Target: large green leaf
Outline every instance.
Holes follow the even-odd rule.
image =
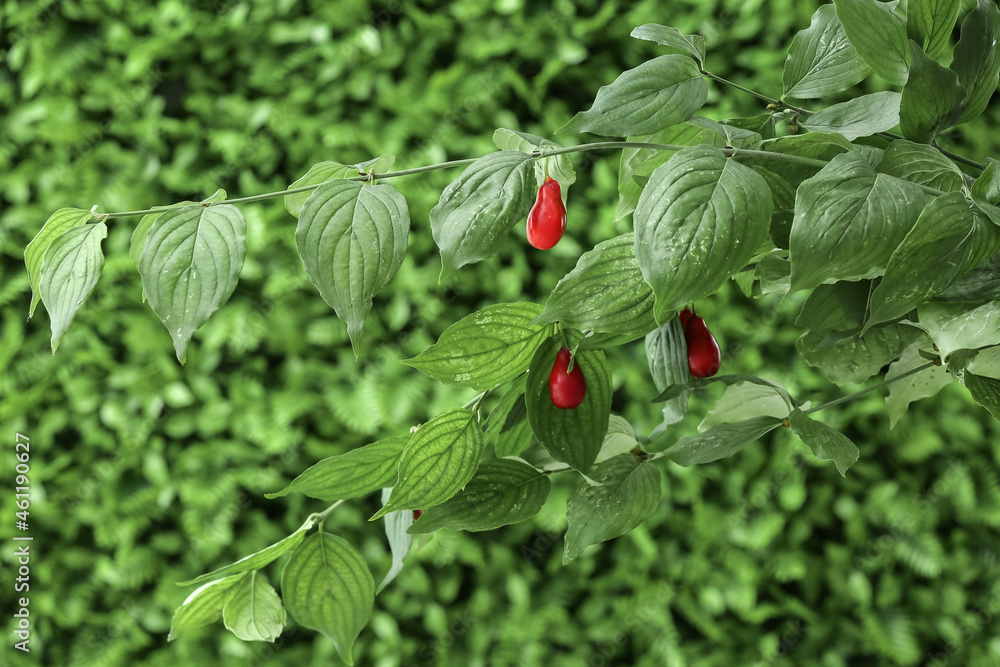
[[[941,54],[947,47],[960,9],[962,4],[961,0],[908,0],[906,18],[907,33],[910,39],[914,40],[917,44],[928,57],[935,58]]]
[[[70,228],[49,242],[41,263],[38,293],[50,317],[51,337],[51,349],[54,354],[63,336],[67,330],[81,304],[93,290],[100,278],[104,263],[101,241],[107,237],[107,228],[104,221],[96,224]]]
[[[892,142],[885,150],[881,159],[875,167],[878,172],[900,178],[915,183],[928,186],[946,192],[960,191],[963,186],[962,173],[955,163],[930,146],[900,139]]]
[[[885,3],[874,0],[835,0],[836,12],[849,39],[874,72],[892,84],[901,85],[906,81],[909,53],[905,19],[893,10],[894,3]]]
[[[642,523],[657,508],[661,495],[660,473],[655,464],[638,462],[631,454],[621,454],[596,465],[591,476],[600,485],[594,485],[585,479],[567,502],[567,518],[568,526],[563,557],[564,564],[576,559],[588,546],[612,539],[627,533]]]
[[[644,340],[648,367],[655,386],[659,392],[665,391],[668,387],[687,384],[691,378],[687,355],[687,349],[683,329],[679,318],[671,318],[655,331],[649,333]],[[686,414],[691,391],[687,390],[677,396],[666,401],[663,407],[663,425],[678,423]]]
[[[997,42],[1000,37],[1000,12],[994,0],[977,0],[977,8],[967,15],[962,24],[960,39],[954,50],[954,56],[950,66],[958,75],[959,82],[966,90],[965,109],[959,122],[963,123],[974,119],[983,113],[997,87],[1000,73],[1000,59],[997,55]]]
[[[381,290],[395,274],[404,259],[407,245],[410,220],[406,201],[393,186],[338,180],[318,186],[301,209],[295,233],[297,251],[309,278],[324,299],[346,323],[352,345],[357,351],[364,320],[372,306],[373,296]]]
[[[645,24],[633,29],[630,36],[637,39],[652,41],[667,47],[670,52],[689,55],[695,58],[701,66],[705,58],[705,38],[699,35],[684,35],[675,28],[659,24]]]
[[[549,377],[562,344],[559,337],[552,337],[540,347],[532,360],[527,377],[525,399],[529,421],[537,441],[557,459],[586,474],[594,462],[601,448],[609,424],[612,391],[610,367],[602,351],[578,351],[573,361],[583,372],[586,384],[586,394],[582,404],[573,409],[559,409],[552,404],[549,386]]]
[[[430,222],[433,237],[440,251],[442,260],[442,276],[448,275],[464,265],[484,260],[496,254],[509,231],[520,221],[526,218],[536,193],[535,180],[532,175],[533,159],[529,154],[518,151],[498,151],[479,158],[463,171],[443,192],[438,202],[430,212]]]
[[[799,122],[801,126],[815,132],[833,132],[843,135],[848,141],[890,130],[900,122],[901,94],[890,90],[863,95],[841,103],[833,105]]]
[[[938,132],[955,124],[963,113],[966,92],[955,72],[941,65],[923,53],[912,40],[909,47],[911,53],[908,79],[903,87],[899,106],[900,128],[903,135],[914,141],[928,143],[933,141]]]
[[[435,417],[420,427],[411,437],[399,461],[398,478],[393,488],[389,501],[368,520],[375,520],[388,512],[408,509],[424,509],[443,503],[454,495],[470,480],[477,470],[484,446],[482,430],[473,411],[466,409],[453,409]]]
[[[484,460],[475,475],[460,492],[444,503],[428,509],[409,529],[410,534],[430,533],[440,529],[475,531],[485,531],[526,520],[539,512],[548,495],[551,484],[547,476],[531,466],[519,461],[501,458]]]
[[[886,400],[886,408],[890,421],[891,430],[913,401],[933,396],[954,379],[944,366],[931,366],[917,373],[898,379],[902,375],[919,367],[927,365],[927,360],[921,356],[920,350],[930,348],[930,341],[925,337],[903,349],[899,359],[891,363],[884,379],[889,382]]]
[[[514,379],[526,370],[537,348],[551,332],[551,327],[534,323],[542,308],[536,304],[527,302],[488,305],[445,329],[437,342],[416,356],[402,362],[439,381],[464,387],[486,390]]]
[[[580,257],[575,268],[557,283],[547,300],[544,309],[535,321],[540,323],[559,322],[566,326],[581,330],[605,333],[644,335],[657,326],[653,316],[653,293],[640,271],[635,255],[633,234],[625,234],[600,243]]]
[[[811,99],[825,97],[848,89],[861,81],[871,73],[871,69],[850,42],[832,4],[820,6],[813,15],[809,28],[797,32],[789,47],[782,78],[784,98]]]
[[[612,83],[599,89],[594,103],[590,109],[579,113],[556,132],[588,132],[608,136],[624,136],[650,134],[690,118],[707,100],[708,83],[702,78],[698,64],[693,58],[682,55],[664,55],[645,62],[633,69],[625,71]]]
[[[205,584],[191,593],[174,613],[168,636],[168,641],[172,641],[186,631],[215,622],[219,617],[233,588],[249,575],[240,574]]]
[[[954,352],[961,349],[974,349],[1000,344],[1000,302],[993,301],[977,306],[960,302],[955,303],[930,301],[918,307],[919,327],[927,331],[936,348],[941,359],[945,359]]]
[[[24,260],[32,292],[32,297],[30,302],[28,320],[32,317],[40,297],[39,288],[41,277],[41,269],[44,255],[48,249],[57,238],[70,229],[83,226],[95,215],[91,212],[74,208],[62,208],[53,213],[25,249],[24,254]]]
[[[943,194],[925,207],[913,227],[889,259],[884,278],[872,295],[869,326],[898,318],[949,286],[1000,249],[1000,228],[983,218],[960,192]]]
[[[821,332],[811,332],[801,337],[797,342],[797,347],[804,360],[811,365],[822,369],[833,382],[839,385],[862,382],[876,374],[887,364],[898,357],[903,349],[919,338],[919,330],[907,325],[894,324],[869,330],[862,336]]]
[[[846,471],[859,459],[859,451],[856,445],[847,437],[823,423],[812,419],[800,410],[794,409],[788,419],[792,430],[813,453],[819,460],[832,460],[841,475],[846,476]]]
[[[155,219],[150,227],[140,255],[138,268],[148,302],[170,334],[178,360],[184,363],[188,344],[192,335],[230,296],[235,289],[246,254],[246,224],[238,208],[228,204],[208,207],[192,206],[169,210]]]
[[[652,286],[655,297],[654,313],[657,322],[662,324],[677,308],[713,293],[732,275],[749,261],[767,238],[772,208],[771,192],[764,178],[750,168],[726,157],[725,153],[715,147],[699,146],[683,149],[654,171],[639,200],[635,215],[635,254],[644,279]]]
[[[252,571],[235,585],[229,593],[223,611],[224,626],[243,641],[263,641],[274,642],[283,630],[287,615],[284,607],[274,588],[256,571]]]
[[[409,441],[409,436],[392,436],[342,454],[322,459],[295,478],[286,488],[265,496],[269,498],[277,498],[293,492],[298,492],[317,499],[328,501],[358,497],[390,485],[396,480],[398,464],[403,451]]]
[[[902,241],[916,221],[926,201],[926,196],[917,185],[892,176],[878,173],[860,152],[852,152],[837,156],[814,177],[802,183],[796,194],[795,211],[790,237],[791,290],[809,289],[829,280],[857,280],[873,278],[883,273],[890,255]]]
[[[299,624],[320,632],[332,640],[341,659],[349,665],[354,665],[351,649],[355,640],[368,621],[374,602],[374,583],[372,575],[362,556],[346,540],[328,533],[318,532],[309,537],[293,553],[283,571],[281,583],[282,596],[287,609]]]
[[[215,579],[253,570],[261,569],[286,553],[296,548],[303,540],[307,531],[313,526],[313,520],[307,520],[300,528],[290,535],[275,543],[238,561],[188,581],[178,582],[180,586],[197,585]]]
[[[751,443],[782,424],[781,419],[767,416],[760,416],[734,423],[721,423],[703,433],[682,438],[663,452],[666,456],[682,466],[712,462],[735,454]]]

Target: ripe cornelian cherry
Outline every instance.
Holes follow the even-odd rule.
[[[527,221],[527,239],[533,247],[545,250],[550,249],[556,245],[562,237],[566,229],[566,210],[561,197],[560,185],[556,180],[546,176],[545,182],[540,186],[535,203],[529,213]]]
[[[550,397],[554,406],[561,409],[572,409],[578,407],[584,400],[586,393],[586,384],[583,372],[579,365],[575,363],[572,372],[567,372],[571,358],[570,349],[564,346],[558,353],[549,378]]]
[[[682,328],[687,324],[687,322],[694,313],[688,308],[684,308],[678,315]]]
[[[691,375],[695,378],[704,378],[713,376],[717,373],[721,365],[721,352],[716,340],[707,327],[703,319],[691,313],[687,318],[684,324],[684,332],[688,353],[688,362]]]
[[[420,517],[423,513],[423,510],[413,510],[413,520],[415,521],[420,518]]]

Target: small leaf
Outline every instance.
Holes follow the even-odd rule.
[[[930,348],[929,342],[925,338],[908,346],[901,354],[899,359],[891,363],[885,377],[889,390],[886,400],[886,407],[890,420],[890,430],[894,427],[898,420],[907,410],[910,403],[935,395],[955,378],[942,366],[932,366],[922,371],[901,379],[895,379],[903,374],[928,363],[919,354],[920,348]]]
[[[252,571],[235,585],[230,592],[223,610],[224,626],[243,641],[263,641],[274,642],[283,630],[287,615],[284,607],[274,588],[256,571]]]
[[[411,359],[401,360],[406,364],[437,380],[450,384],[482,390],[488,390],[515,378],[526,370],[536,350],[551,332],[551,328],[534,322],[543,309],[536,304],[527,302],[489,305],[449,326],[441,335],[438,342]]]
[[[312,165],[305,175],[288,186],[289,190],[307,186],[318,185],[325,182],[341,179],[357,177],[367,173],[367,168],[371,168],[378,172],[385,172],[391,167],[395,159],[393,155],[384,155],[366,162],[354,165],[346,165],[329,161],[325,161]],[[286,209],[294,218],[299,218],[301,209],[314,190],[284,196],[283,201]]]
[[[475,475],[461,491],[446,502],[429,509],[408,529],[411,534],[429,533],[441,529],[476,531],[485,531],[526,520],[539,512],[548,495],[551,484],[548,477],[531,466],[516,460],[502,458],[483,460]]]
[[[964,383],[966,387],[970,392],[974,400],[987,409],[996,420],[1000,421],[1000,380],[976,375],[966,371],[964,375]]]
[[[961,4],[961,0],[909,0],[907,7],[906,24],[908,36],[931,58],[936,58],[946,49],[953,31]]]
[[[903,87],[899,108],[900,128],[903,135],[914,141],[928,143],[933,142],[938,132],[954,125],[962,114],[966,92],[955,72],[941,65],[923,53],[917,45],[910,41],[910,67],[908,79]]]
[[[323,459],[306,470],[280,491],[265,495],[269,498],[281,497],[293,492],[299,492],[313,498],[328,501],[358,497],[389,485],[396,481],[398,464],[403,451],[409,441],[409,436],[393,436],[342,454]]]
[[[628,421],[619,415],[610,415],[608,431],[604,438],[601,449],[594,463],[601,463],[616,456],[629,453],[639,445],[634,429]]]
[[[1000,347],[994,347],[980,350],[979,353],[968,365],[968,371],[977,375],[989,377],[1000,380]]]
[[[894,85],[902,85],[906,80],[909,52],[905,19],[896,13],[889,4],[872,0],[835,0],[836,12],[850,41],[875,73]]]
[[[705,38],[699,35],[684,35],[675,28],[659,24],[645,24],[633,29],[630,36],[637,39],[655,42],[668,48],[668,52],[689,55],[695,58],[699,65],[703,64],[705,57]]]
[[[570,186],[576,182],[576,175],[569,154],[561,154],[534,160],[536,182],[539,186],[544,183],[546,176],[550,177],[559,182],[561,196],[565,206]],[[493,139],[495,146],[502,151],[518,151],[529,153],[536,151],[546,151],[560,148],[556,143],[533,134],[511,130],[504,128],[499,128],[494,132]]]
[[[890,130],[900,122],[901,94],[896,92],[885,91],[858,96],[848,101],[833,105],[800,121],[800,125],[812,131],[835,132],[852,141],[860,137],[864,137]]]
[[[953,303],[945,303],[932,301],[919,306],[918,311],[919,327],[927,332],[937,347],[941,360],[945,359],[954,352],[963,349],[975,349],[1000,344],[1000,302],[994,301],[977,306],[961,302]]]
[[[430,212],[432,235],[441,252],[443,277],[466,265],[481,261],[496,254],[508,233],[517,223],[526,218],[536,193],[535,182],[531,175],[534,160],[530,155],[517,151],[498,151],[479,158],[463,171],[461,175],[444,190],[437,205]]]
[[[686,343],[682,326],[679,318],[671,318],[656,330],[648,334],[645,339],[645,350],[650,374],[658,391],[663,392],[669,387],[677,385],[685,385],[691,380]],[[663,424],[668,425],[676,423],[682,420],[687,411],[691,390],[682,392],[677,396],[666,401],[663,407]]]
[[[959,81],[967,93],[965,100],[965,109],[959,122],[963,123],[973,120],[983,113],[997,87],[1000,73],[1000,59],[997,55],[997,42],[1000,37],[1000,11],[993,0],[977,0],[977,8],[967,15],[962,24],[960,38],[954,50],[954,56],[950,67],[958,74]]]
[[[235,206],[225,204],[211,207],[193,206],[168,210],[153,221],[143,245],[138,267],[144,289],[150,305],[170,334],[178,360],[184,364],[188,344],[192,335],[230,296],[235,289],[246,254],[246,224],[241,213]]]
[[[591,108],[579,113],[556,132],[588,132],[608,136],[627,136],[653,133],[689,118],[705,104],[709,84],[703,79],[695,59],[682,55],[664,55],[645,62],[635,68],[624,71],[612,84],[601,87]]]
[[[773,417],[761,416],[744,421],[720,424],[705,432],[692,436],[683,437],[663,452],[666,456],[682,466],[711,462],[733,455],[775,428],[781,425],[781,420]]]
[[[704,432],[722,423],[736,423],[760,416],[766,416],[782,419],[788,416],[793,407],[786,399],[787,393],[783,393],[774,387],[758,384],[741,382],[728,387],[698,427],[699,431]]]
[[[306,201],[301,210],[295,233],[297,251],[309,278],[324,299],[346,323],[352,346],[357,350],[364,321],[372,306],[373,297],[392,279],[402,262],[407,248],[410,219],[406,201],[392,186],[381,184],[374,185],[344,180],[338,180],[319,186]]]
[[[341,659],[350,666],[354,664],[351,649],[358,635],[368,622],[374,602],[374,580],[362,556],[345,539],[323,532],[319,532],[312,535],[299,546],[288,561],[282,574],[281,587],[284,602],[292,616],[299,624],[320,632],[332,640]]]
[[[638,462],[632,455],[624,454],[604,461],[595,467],[591,477],[601,485],[593,485],[585,480],[569,499],[567,505],[567,515],[568,527],[563,558],[564,564],[576,559],[588,546],[616,538],[629,532],[646,520],[656,508],[661,496],[660,472],[653,464]]]
[[[24,251],[24,258],[32,293],[32,297],[29,307],[28,320],[32,317],[40,297],[39,287],[41,278],[40,271],[45,253],[55,240],[65,232],[71,229],[83,226],[94,216],[91,212],[74,208],[62,208],[52,214]]]
[[[848,39],[832,4],[820,6],[813,15],[810,26],[796,34],[789,47],[782,78],[784,97],[810,99],[825,97],[848,89],[867,77],[872,71]]]
[[[553,406],[549,386],[549,377],[561,344],[560,337],[552,337],[539,348],[530,365],[527,378],[525,399],[529,422],[537,440],[553,457],[586,474],[600,451],[609,424],[612,388],[610,367],[602,351],[578,351],[573,362],[582,369],[586,383],[586,394],[582,404],[573,409],[560,409]]]
[[[419,428],[411,437],[400,459],[397,479],[389,501],[368,520],[375,520],[390,511],[426,509],[445,502],[461,489],[475,475],[484,446],[481,429],[478,424],[475,413],[467,409],[453,409],[435,417]]]
[[[54,354],[79,307],[95,287],[100,277],[105,262],[100,242],[107,237],[107,228],[104,222],[70,228],[48,243],[41,265],[38,293],[50,316],[51,334],[51,349]]]
[[[493,446],[497,457],[517,456],[530,446],[532,434],[527,418],[527,411],[524,398],[526,379],[526,375],[514,380],[490,415],[484,437],[486,446]]]
[[[859,450],[850,439],[837,431],[822,423],[812,419],[800,410],[795,409],[788,418],[792,430],[813,453],[819,460],[832,460],[841,476],[846,476],[846,471],[859,459]]]
[[[390,569],[375,591],[376,595],[380,593],[390,583],[396,578],[403,568],[404,562],[412,543],[412,537],[407,531],[414,521],[412,509],[384,514],[385,531],[392,555],[392,563]],[[385,503],[390,497],[391,489],[385,487],[382,491],[381,503]]]
[[[552,291],[541,314],[534,321],[538,323],[560,322],[565,326],[581,330],[604,333],[644,335],[657,327],[652,313],[653,305],[653,292],[644,279],[635,257],[633,234],[625,234],[600,243],[580,257],[575,268],[558,282]]]
[[[215,622],[221,614],[227,599],[234,586],[246,578],[247,574],[241,574],[205,584],[191,593],[174,613],[167,641],[172,641],[186,631]]]
[[[188,581],[178,582],[179,586],[198,585],[208,581],[248,571],[261,569],[286,553],[294,549],[304,540],[306,532],[313,526],[312,521],[308,521],[293,533],[282,540],[226,566]]]

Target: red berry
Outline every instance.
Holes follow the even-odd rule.
[[[691,374],[694,378],[704,378],[713,376],[717,373],[721,365],[721,354],[720,349],[714,337],[708,329],[703,319],[692,314],[687,320],[684,326],[685,339],[687,344],[689,369]]]
[[[559,182],[547,176],[545,182],[540,186],[535,203],[529,213],[527,221],[527,238],[530,244],[536,248],[546,250],[555,246],[562,237],[566,229],[566,209],[562,200]]]
[[[583,371],[577,363],[571,372],[567,372],[571,358],[570,348],[562,347],[558,353],[549,378],[550,396],[554,406],[563,409],[572,409],[578,407],[584,400],[586,393],[586,386]]]
[[[420,517],[423,513],[423,510],[413,510],[413,520],[415,521],[420,518]]]
[[[684,308],[678,315],[682,327],[687,324],[687,322],[694,313],[688,308]]]

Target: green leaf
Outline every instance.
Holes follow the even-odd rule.
[[[224,204],[210,207],[192,206],[166,211],[152,222],[140,256],[138,268],[149,304],[170,333],[178,360],[183,364],[186,359],[186,350],[192,334],[227,300],[235,289],[246,254],[246,224],[241,213],[235,206]]]
[[[754,376],[739,374],[719,375],[708,378],[698,379],[691,379],[687,385],[680,386],[676,385],[668,388],[651,401],[655,403],[672,398],[682,391],[689,389],[696,390],[705,388],[715,383],[720,383],[729,386],[744,382],[768,387],[776,391],[785,399],[786,403],[790,406],[794,403],[784,386],[779,383]]]
[[[802,183],[796,194],[795,213],[790,236],[791,286],[792,291],[812,288],[828,280],[859,280],[873,278],[884,273],[889,256],[903,240],[918,218],[927,199],[919,186],[895,177],[877,173],[861,153],[853,152],[837,156],[814,177]]]
[[[96,224],[70,228],[49,242],[39,270],[40,276],[38,293],[50,317],[51,335],[51,349],[54,354],[80,306],[93,290],[100,278],[104,263],[101,241],[107,237],[107,228],[104,221]]]
[[[408,529],[411,534],[428,533],[443,529],[474,531],[485,531],[526,520],[539,512],[547,497],[551,486],[548,477],[531,466],[516,460],[499,458],[483,460],[475,475],[461,491],[446,502],[429,509]]]
[[[792,430],[813,453],[819,460],[832,460],[841,476],[846,476],[846,471],[859,459],[859,450],[849,438],[819,421],[814,420],[800,410],[794,409],[788,419]]]
[[[1000,73],[1000,60],[997,56],[997,42],[1000,37],[1000,11],[993,0],[977,0],[977,8],[967,15],[962,24],[960,39],[955,48],[952,62],[950,66],[958,75],[959,81],[967,93],[965,100],[965,109],[959,122],[963,123],[973,120],[984,112],[997,86]]]
[[[757,261],[753,277],[760,282],[761,293],[766,295],[775,293],[784,295],[789,292],[791,285],[791,276],[792,266],[789,260],[782,257],[776,252],[763,257]]]
[[[802,134],[780,137],[764,141],[759,148],[764,151],[812,158],[829,162],[836,155],[854,150],[854,146],[841,134],[830,132],[811,132]],[[750,159],[740,158],[742,162],[764,168],[785,180],[791,187],[796,188],[803,181],[819,172],[821,167],[809,166],[782,160],[750,158]]]
[[[751,168],[729,159],[720,149],[700,145],[682,150],[654,171],[639,200],[634,217],[635,231],[635,254],[644,279],[652,286],[655,296],[654,315],[660,324],[679,307],[713,293],[734,273],[744,266],[767,238],[772,208],[771,194],[765,180]]]
[[[349,665],[354,665],[351,649],[358,635],[368,622],[374,602],[374,583],[372,575],[362,556],[345,539],[319,531],[303,542],[287,562],[282,575],[281,588],[285,606],[299,624],[320,632],[332,640],[341,659]]]
[[[62,208],[52,214],[24,251],[24,259],[32,292],[32,297],[29,307],[28,320],[32,317],[40,297],[39,288],[41,277],[40,271],[45,253],[55,240],[68,230],[83,226],[94,216],[91,212],[73,208]]]
[[[960,192],[943,194],[925,207],[911,230],[890,257],[883,280],[873,293],[871,301],[871,315],[866,327],[901,317],[928,299],[942,291],[1000,249],[1000,228],[986,220],[969,204]]]
[[[534,160],[536,184],[540,186],[547,175],[559,182],[561,196],[565,205],[567,199],[569,188],[576,180],[576,174],[572,164],[570,154],[561,154]],[[502,151],[518,151],[529,153],[536,151],[545,151],[560,148],[556,143],[533,134],[511,130],[504,128],[499,128],[494,132],[493,141],[497,148]]]
[[[660,501],[661,491],[660,473],[654,464],[639,462],[628,453],[607,460],[595,467],[591,477],[601,485],[593,485],[585,479],[567,502],[567,516],[568,526],[563,557],[564,565],[575,559],[588,547],[624,535],[639,525],[651,515]]]
[[[990,414],[997,420],[1000,421],[1000,381],[992,378],[975,375],[967,371],[963,376],[965,386],[970,392],[974,400],[981,405],[989,410]]]
[[[650,134],[688,119],[703,106],[707,98],[708,84],[702,77],[699,67],[694,59],[681,55],[664,55],[645,62],[633,69],[625,71],[612,83],[599,89],[594,103],[590,109],[579,113],[556,132],[588,132],[608,136],[624,136]]]
[[[948,45],[962,3],[958,0],[909,0],[907,7],[906,24],[908,36],[931,58],[935,58],[943,53]]]
[[[475,475],[484,446],[482,431],[473,411],[466,409],[453,409],[435,417],[420,427],[411,437],[400,459],[397,479],[388,502],[368,520],[374,520],[391,511],[425,509],[443,503],[457,493]]]
[[[551,332],[551,327],[535,323],[536,318],[542,311],[541,306],[528,302],[489,305],[463,318],[446,329],[441,335],[438,342],[411,359],[401,360],[406,364],[437,380],[450,384],[482,390],[487,390],[514,379],[526,370],[537,348]]]
[[[722,423],[703,433],[682,438],[663,452],[666,456],[680,465],[685,466],[715,461],[733,455],[775,428],[781,425],[781,420],[773,417],[761,416],[735,423]]]
[[[891,382],[886,400],[886,407],[890,422],[890,429],[894,428],[898,420],[907,410],[909,403],[936,395],[940,390],[954,379],[944,366],[933,366],[902,379],[896,379],[901,375],[918,367],[926,365],[927,361],[919,353],[922,348],[930,348],[929,341],[925,338],[912,344],[902,351],[899,359],[890,364],[885,376],[886,382]]]
[[[820,285],[815,288],[806,300],[795,322],[797,327],[815,331],[848,330],[859,328],[863,325],[867,309],[868,298],[871,290],[871,281],[841,282]]]
[[[527,418],[527,410],[524,398],[527,375],[516,379],[501,398],[497,406],[491,413],[488,420],[484,438],[486,446],[493,446],[497,457],[517,456],[530,446],[532,434]]]
[[[909,53],[906,21],[892,9],[893,4],[880,2],[876,0],[835,0],[836,12],[849,39],[874,72],[892,84],[901,85],[906,81]]]
[[[241,574],[205,584],[191,593],[174,613],[167,641],[172,641],[186,631],[215,622],[219,617],[234,586],[246,578],[247,574]]]
[[[963,349],[974,349],[1000,344],[1000,302],[996,301],[989,302],[976,307],[965,303],[945,303],[932,301],[921,305],[918,309],[919,328],[926,330],[937,347],[941,360],[945,359],[955,351]]]
[[[742,382],[729,386],[700,424],[697,430],[704,432],[720,424],[741,422],[755,417],[764,416],[782,419],[788,416],[793,407],[787,400],[787,393],[769,385]]]
[[[955,124],[963,112],[966,92],[955,72],[941,65],[924,54],[912,40],[909,47],[911,52],[909,76],[903,88],[899,108],[900,129],[903,135],[914,141],[928,143],[933,141],[938,132]]]
[[[188,581],[178,582],[179,586],[198,585],[211,580],[253,570],[261,569],[286,553],[296,548],[303,540],[306,533],[313,525],[312,520],[307,520],[299,529],[285,538],[263,549],[226,566]]]
[[[283,630],[287,615],[281,600],[272,586],[266,582],[262,575],[253,570],[232,588],[223,609],[223,618],[225,626],[243,641],[263,641],[274,642]]]
[[[986,168],[974,182],[971,192],[971,196],[978,210],[987,215],[994,224],[1000,226],[1000,176],[1000,169],[997,169],[997,161],[987,158]]]
[[[896,92],[884,91],[859,96],[848,101],[833,105],[799,122],[801,126],[816,132],[832,132],[837,133],[852,141],[860,137],[864,137],[890,130],[900,122],[901,94]]]
[[[878,172],[947,192],[960,191],[964,184],[962,173],[953,161],[947,158],[934,148],[925,144],[920,144],[905,140],[894,140],[885,151],[882,158],[876,166]]]
[[[378,172],[384,172],[390,169],[395,160],[393,155],[384,155],[366,162],[353,165],[346,165],[330,161],[325,161],[312,165],[305,175],[288,186],[288,190],[315,185],[339,179],[352,178],[366,174],[369,167]],[[285,208],[293,217],[298,218],[305,203],[314,190],[285,195],[283,199]]]
[[[357,351],[364,320],[372,306],[373,296],[379,292],[395,274],[404,259],[408,238],[410,220],[406,200],[392,186],[381,184],[374,185],[344,180],[338,180],[319,186],[306,201],[301,210],[295,233],[297,251],[309,278],[324,299],[346,323],[352,345]]]
[[[848,39],[832,4],[820,6],[813,15],[809,27],[798,32],[792,40],[784,66],[782,79],[783,85],[783,97],[802,99],[812,99],[824,97],[849,89],[867,77],[872,71]]]
[[[389,513],[384,516],[385,532],[392,556],[392,563],[390,569],[375,591],[376,595],[380,593],[390,583],[396,578],[403,568],[404,562],[412,543],[412,537],[407,531],[414,522],[414,514],[412,509]],[[391,489],[385,487],[382,491],[381,501],[385,503],[390,497]]]
[[[565,326],[581,330],[605,333],[645,335],[657,326],[652,314],[654,298],[651,289],[644,279],[635,257],[634,234],[625,234],[600,243],[580,257],[575,268],[557,283],[547,300],[543,311],[534,321],[538,323],[560,322]]]
[[[687,355],[687,349],[683,329],[678,317],[673,317],[656,330],[648,334],[645,339],[645,350],[650,374],[658,391],[663,392],[669,387],[677,385],[686,385],[691,379]],[[686,414],[691,391],[686,389],[676,397],[667,400],[663,407],[663,425],[669,425],[681,421]]]
[[[612,389],[610,368],[603,352],[597,350],[577,352],[573,362],[582,369],[586,384],[586,394],[583,403],[574,409],[557,409],[552,402],[549,387],[549,376],[562,343],[560,337],[552,337],[540,347],[532,360],[527,378],[525,399],[529,422],[536,439],[555,458],[586,474],[600,451],[609,424]]]
[[[398,464],[403,451],[409,441],[409,436],[395,436],[386,438],[343,454],[325,458],[304,471],[285,488],[275,493],[266,494],[266,498],[275,498],[298,492],[313,498],[328,501],[358,497],[390,485],[396,480]]]
[[[1000,380],[1000,347],[993,347],[979,351],[979,354],[968,364],[968,371],[978,375]]]
[[[841,385],[861,382],[875,375],[887,364],[898,357],[902,351],[919,337],[919,331],[907,325],[895,324],[869,330],[862,335],[832,336],[824,332],[811,332],[801,337],[797,342],[799,352],[808,364],[822,369],[835,384]]]
[[[639,445],[634,429],[628,421],[619,415],[610,415],[608,431],[605,436],[601,449],[595,461],[598,464],[617,456],[629,453]]]
[[[509,231],[520,221],[526,218],[536,194],[535,181],[532,177],[533,159],[529,154],[517,151],[498,151],[479,158],[463,171],[461,175],[444,190],[438,202],[430,212],[432,234],[442,256],[442,276],[448,275],[464,265],[484,260],[496,254]]]
[[[703,65],[705,57],[705,39],[700,35],[684,35],[675,28],[659,24],[645,24],[633,29],[630,36],[637,39],[655,42],[668,48],[669,52],[692,56],[698,62],[699,66]]]

